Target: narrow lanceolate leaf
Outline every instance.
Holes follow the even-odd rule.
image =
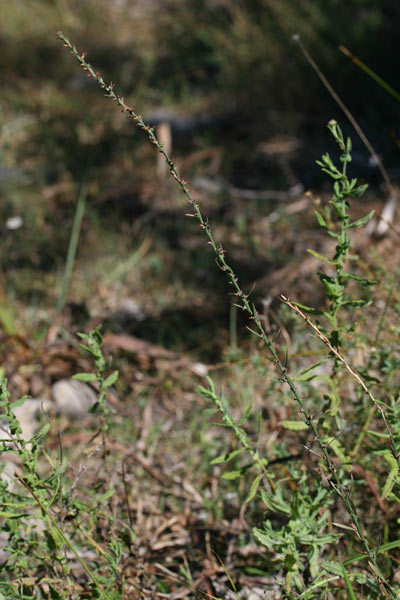
[[[306,251],[317,259],[321,261],[331,265],[335,265],[335,261],[333,261],[330,259],[326,257],[311,249],[309,249]]]
[[[368,184],[363,184],[353,190],[352,191],[352,196],[354,197],[358,197],[362,196],[368,187]]]
[[[328,226],[325,219],[321,213],[317,211],[314,211],[314,213],[317,219],[318,223],[322,228],[327,229],[328,227]]]
[[[84,382],[92,382],[97,380],[97,378],[95,374],[93,373],[78,373],[72,376],[73,379]]]
[[[60,535],[59,530],[59,529],[55,527],[50,527],[49,532],[54,541],[55,544],[57,548],[62,548],[66,543],[64,538]]]
[[[346,300],[341,303],[341,306],[345,306],[362,307],[367,306],[371,304],[371,301],[369,300]]]
[[[318,315],[322,315],[323,313],[324,312],[320,310],[315,308],[300,304],[300,303],[293,302],[291,303],[302,311],[307,314]]]
[[[48,421],[31,439],[32,442],[35,442],[46,436],[50,428],[50,424]]]
[[[338,180],[334,183],[333,187],[336,198],[340,198],[342,194],[341,193],[340,185]]]
[[[117,380],[119,375],[119,371],[117,370],[116,370],[111,374],[109,375],[103,383],[102,386],[103,389],[106,389],[114,384]]]
[[[97,401],[89,408],[88,412],[91,414],[96,414],[98,411],[100,407],[100,403]]]
[[[375,280],[372,280],[368,278],[362,277],[357,276],[350,273],[343,273],[342,276],[343,279],[349,279],[357,281],[362,284],[365,285],[377,285],[379,281]]]
[[[385,483],[381,492],[381,497],[384,501],[387,498],[392,491],[395,484],[397,485],[398,483],[396,479],[398,469],[396,464],[390,471],[387,478]]]
[[[261,472],[254,480],[251,486],[251,488],[247,497],[245,501],[246,504],[253,500],[257,493],[260,483],[265,475]]]
[[[1,511],[0,509],[0,517],[6,519],[20,519],[25,518],[31,516],[29,513],[17,513],[9,511]]]
[[[210,464],[213,465],[224,463],[228,462],[238,455],[244,451],[244,448],[240,448],[233,451],[232,452],[221,455],[212,460]]]
[[[381,438],[388,439],[390,437],[388,433],[377,432],[373,430],[368,429],[367,432],[368,433]]]
[[[222,475],[222,478],[228,480],[234,480],[239,478],[242,477],[243,474],[241,470],[232,470],[234,471],[230,471]]]
[[[322,562],[321,567],[324,570],[328,572],[336,575],[341,576],[343,575],[343,568],[342,563],[331,560],[327,560]]]
[[[203,414],[206,416],[211,416],[219,412],[219,409],[217,408],[208,408],[203,411]]]
[[[1,403],[0,406],[4,406],[4,404],[9,404],[11,408],[18,407],[23,405],[27,399],[27,396],[25,396],[23,397],[11,402]]]
[[[292,507],[290,503],[286,502],[281,498],[268,494],[265,489],[261,489],[260,493],[262,501],[268,509],[274,512],[280,512],[289,516],[292,514]]]
[[[331,439],[327,438],[323,440],[333,451],[339,459],[341,463],[342,468],[347,472],[351,472],[352,468],[351,458],[346,454],[346,449],[342,445],[337,438]]]
[[[285,429],[296,431],[304,430],[308,429],[308,425],[303,421],[302,421],[285,420],[281,422],[282,427]]]
[[[373,210],[365,216],[351,223],[346,227],[351,228],[357,228],[361,227],[366,224],[371,220],[375,213],[375,211]]]
[[[308,367],[304,369],[299,373],[299,377],[310,374],[313,370],[329,361],[330,359],[329,357],[325,357]]]
[[[343,287],[335,280],[323,274],[317,273],[320,279],[326,290],[327,295],[331,299],[336,299],[341,297],[343,292]]]

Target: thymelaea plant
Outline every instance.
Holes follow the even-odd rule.
[[[252,331],[265,345],[269,351],[273,362],[276,366],[282,379],[287,385],[299,407],[299,412],[305,423],[310,429],[314,438],[319,446],[321,454],[331,478],[331,484],[342,500],[352,523],[355,536],[361,544],[368,559],[371,571],[378,584],[386,595],[394,600],[395,594],[380,570],[376,560],[376,555],[363,531],[356,509],[348,493],[343,486],[338,472],[331,458],[329,450],[329,444],[325,442],[319,430],[317,421],[307,408],[304,400],[285,364],[279,357],[271,340],[267,335],[255,306],[250,302],[249,297],[243,290],[234,271],[226,259],[225,252],[222,246],[216,242],[208,221],[203,215],[199,205],[192,197],[187,183],[180,175],[173,161],[157,138],[153,128],[146,124],[140,114],[131,106],[125,103],[124,99],[115,92],[115,87],[113,83],[107,84],[99,73],[94,70],[91,64],[86,61],[85,54],[80,54],[76,48],[61,31],[57,33],[58,37],[77,59],[84,71],[98,83],[108,97],[142,129],[150,141],[164,158],[169,168],[171,175],[177,182],[192,210],[188,215],[198,220],[200,226],[204,231],[210,246],[215,254],[217,265],[225,273],[232,288],[232,294],[238,308],[247,312],[254,325]],[[340,305],[334,297],[335,291],[332,287],[332,303],[329,315],[336,337],[331,340],[335,346],[339,341],[338,337],[339,329],[335,327],[337,312]],[[338,268],[337,284],[339,296],[343,299],[343,292],[340,288],[343,284],[344,275],[342,267],[343,256],[341,254],[336,257]],[[346,229],[348,222],[343,220],[344,226],[339,234],[339,243],[344,247],[346,243]],[[339,201],[348,190],[337,188],[337,206],[340,211]],[[345,157],[344,165],[348,164],[350,148],[346,146],[343,150]],[[346,181],[341,173],[339,177],[342,184]],[[263,462],[260,466],[263,471],[268,467]],[[325,165],[329,170],[332,166],[327,162]],[[354,191],[354,185],[350,182],[350,188]],[[215,393],[210,389],[210,394]]]

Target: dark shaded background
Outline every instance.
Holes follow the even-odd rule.
[[[183,216],[184,206],[175,187],[157,176],[154,154],[142,133],[110,104],[56,38],[55,31],[61,28],[104,76],[116,83],[118,91],[153,124],[166,119],[172,123],[173,153],[187,180],[217,184],[203,192],[202,200],[241,277],[248,286],[272,270],[280,268],[300,251],[289,235],[300,223],[280,219],[269,233],[261,229],[261,219],[282,206],[279,195],[268,200],[232,198],[225,185],[248,190],[288,190],[296,183],[319,190],[325,181],[315,164],[322,152],[333,148],[325,127],[330,118],[336,118],[354,141],[354,173],[380,190],[381,177],[343,115],[307,63],[292,36],[297,33],[344,102],[349,106],[385,163],[394,180],[399,176],[399,104],[337,49],[343,44],[394,87],[400,90],[400,75],[398,70],[400,10],[399,0],[299,0],[184,0],[144,1],[79,0],[16,1],[0,5],[1,136],[0,173],[0,210],[2,287],[7,300],[43,306],[54,305],[64,264],[80,184],[89,178],[88,204],[82,230],[69,300],[82,308],[82,315],[97,312],[86,305],[88,296],[100,295],[101,284],[108,290],[114,287],[99,277],[79,288],[79,277],[91,280],[85,271],[100,255],[107,259],[117,247],[122,262],[150,236],[153,246],[134,282],[119,293],[154,298],[150,314],[161,298],[166,298],[155,328],[159,333],[162,314],[181,302],[184,310],[203,294],[208,301],[224,288],[198,229]],[[294,150],[278,155],[261,151],[269,142],[294,142]],[[5,224],[15,215],[22,215],[24,226],[12,231]],[[166,286],[176,279],[176,288],[166,292]],[[281,168],[283,155],[290,170]],[[196,309],[204,316],[202,300]]]
[[[89,150],[95,147],[98,166],[108,165],[119,147],[110,141],[109,119],[99,122],[111,109],[102,103],[97,90],[60,46],[55,37],[55,29],[60,28],[87,52],[91,62],[146,114],[162,107],[197,118],[199,125],[204,124],[203,137],[230,145],[240,144],[242,162],[253,145],[277,133],[319,137],[327,119],[340,114],[291,38],[297,32],[336,90],[371,134],[388,160],[392,159],[390,134],[396,130],[399,107],[390,96],[338,51],[338,44],[344,44],[394,87],[399,88],[398,72],[400,5],[395,0],[375,1],[304,0],[297,2],[266,0],[233,2],[228,0],[123,2],[85,1],[33,1],[3,4],[0,10],[1,22],[2,122],[25,110],[39,119],[38,143],[46,182],[54,179],[67,169],[78,179]],[[86,136],[84,145],[79,131],[85,125],[94,128],[95,123],[104,130]],[[197,140],[190,139],[189,126],[187,145],[193,149]],[[223,136],[213,128],[219,123],[223,128]]]

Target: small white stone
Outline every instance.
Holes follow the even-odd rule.
[[[205,376],[208,374],[209,368],[205,365],[202,363],[197,362],[192,364],[192,369],[191,367],[192,372],[200,376]]]
[[[15,230],[19,228],[23,225],[23,220],[21,216],[15,216],[7,219],[6,224],[6,228],[10,230]]]
[[[119,305],[116,311],[118,315],[128,317],[134,319],[138,321],[143,321],[146,316],[144,312],[139,303],[135,300],[131,298],[125,298]]]
[[[55,403],[56,411],[61,415],[74,420],[79,419],[87,415],[88,411],[97,402],[97,396],[93,389],[83,382],[72,379],[63,379],[53,384],[51,390]]]

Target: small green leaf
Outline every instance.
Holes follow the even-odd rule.
[[[351,472],[352,466],[350,458],[346,454],[346,450],[342,445],[336,437],[336,439],[324,439],[324,442],[328,444],[329,446],[340,460],[342,464],[343,469],[348,472]]]
[[[352,191],[352,196],[354,197],[358,197],[362,196],[368,187],[368,184],[364,184],[353,190]]]
[[[375,211],[373,210],[365,216],[351,223],[346,227],[351,228],[357,228],[361,227],[366,224],[371,220],[375,213]]]
[[[321,213],[317,211],[314,211],[314,213],[317,219],[319,226],[325,229],[329,228],[328,227],[325,219]]]
[[[241,425],[246,422],[249,418],[251,414],[253,409],[253,405],[250,403],[248,407],[246,409],[238,424]]]
[[[308,367],[300,372],[300,375],[304,375],[308,374],[316,368],[323,365],[324,364],[329,361],[329,357],[324,357],[317,362]]]
[[[323,312],[321,310],[311,307],[295,302],[292,303],[292,304],[297,307],[306,314],[319,315],[323,314]]]
[[[334,183],[333,187],[334,193],[337,199],[341,197],[341,191],[339,182],[338,180]],[[335,206],[337,206],[336,204]]]
[[[292,378],[295,381],[302,382],[306,382],[311,381],[317,378],[320,379],[324,379],[328,380],[331,378],[324,375],[318,374],[313,373],[313,370],[329,361],[331,357],[325,357],[307,368],[303,370],[297,375],[293,375]]]
[[[212,460],[210,464],[213,465],[224,463],[226,463],[230,461],[244,451],[244,448],[240,448],[228,453],[226,453],[217,457]]]
[[[335,239],[338,239],[339,235],[338,233],[333,231],[327,230],[327,234],[331,237]]]
[[[207,416],[211,416],[219,412],[219,410],[220,409],[212,407],[214,408],[209,408],[204,410],[203,413],[203,414]]]
[[[391,451],[387,448],[384,449],[375,451],[375,454],[378,455],[383,456],[384,458],[393,470],[396,469],[397,465],[397,460],[393,455]]]
[[[335,265],[335,261],[333,261],[315,251],[311,249],[308,249],[307,252],[319,260],[326,263],[331,265]]]
[[[119,371],[117,370],[116,369],[113,373],[108,376],[104,382],[103,381],[102,388],[103,390],[108,388],[114,384],[117,380],[119,375]]]
[[[266,489],[261,489],[260,494],[263,502],[268,509],[274,512],[281,512],[287,515],[292,515],[292,508],[290,504],[284,501],[281,496],[281,492],[273,496],[267,493]]]
[[[48,421],[31,439],[32,443],[33,442],[37,441],[44,437],[48,432],[50,428],[50,424]]]
[[[65,541],[59,531],[56,527],[50,527],[49,532],[54,541],[55,544],[57,548],[61,548],[65,545]]]
[[[0,516],[1,518],[10,519],[21,519],[27,517],[29,517],[29,513],[24,514],[22,513],[17,513],[6,511],[1,511],[0,509]]]
[[[260,483],[265,475],[261,472],[254,480],[252,484],[248,495],[245,501],[245,505],[246,504],[253,500],[257,493]]]
[[[389,437],[390,437],[388,433],[384,433],[378,432],[369,429],[368,428],[367,433],[371,434],[380,438],[389,439]]]
[[[285,420],[281,422],[282,427],[289,430],[297,431],[304,430],[308,429],[308,425],[303,421],[302,421]]]
[[[325,560],[327,561],[322,562],[321,567],[328,572],[336,575],[341,576],[343,575],[343,568],[342,563],[337,562],[329,560]]]
[[[350,273],[342,273],[342,278],[345,279],[349,279],[357,281],[363,285],[377,285],[379,281],[369,279],[367,278],[357,276]]]
[[[235,480],[241,477],[242,477],[243,474],[241,470],[232,470],[234,471],[230,471],[222,475],[222,479],[231,480]]]
[[[97,381],[97,378],[95,374],[93,373],[78,373],[72,376],[73,379],[83,382],[90,382]]]
[[[343,286],[339,284],[338,280],[335,278],[322,273],[318,273],[318,277],[324,286],[327,294],[330,299],[336,299],[341,297],[343,293]]]
[[[398,479],[397,481],[396,476],[398,471],[398,467],[396,463],[391,469],[381,492],[381,496],[384,501],[389,495],[392,491],[395,484],[398,484]]]
[[[333,171],[329,170],[325,168],[322,168],[322,171],[326,173],[331,177],[336,180],[338,180],[342,178],[343,177],[341,173],[335,168],[337,170]]]
[[[367,306],[371,304],[371,301],[369,300],[346,300],[341,303],[341,306],[345,306],[362,307]]]
[[[259,543],[267,548],[270,548],[272,544],[271,536],[267,533],[260,529],[256,528],[253,529],[253,534],[256,539],[257,539]]]
[[[29,397],[25,396],[23,397],[11,402],[10,403],[11,408],[22,406],[28,398]]]

